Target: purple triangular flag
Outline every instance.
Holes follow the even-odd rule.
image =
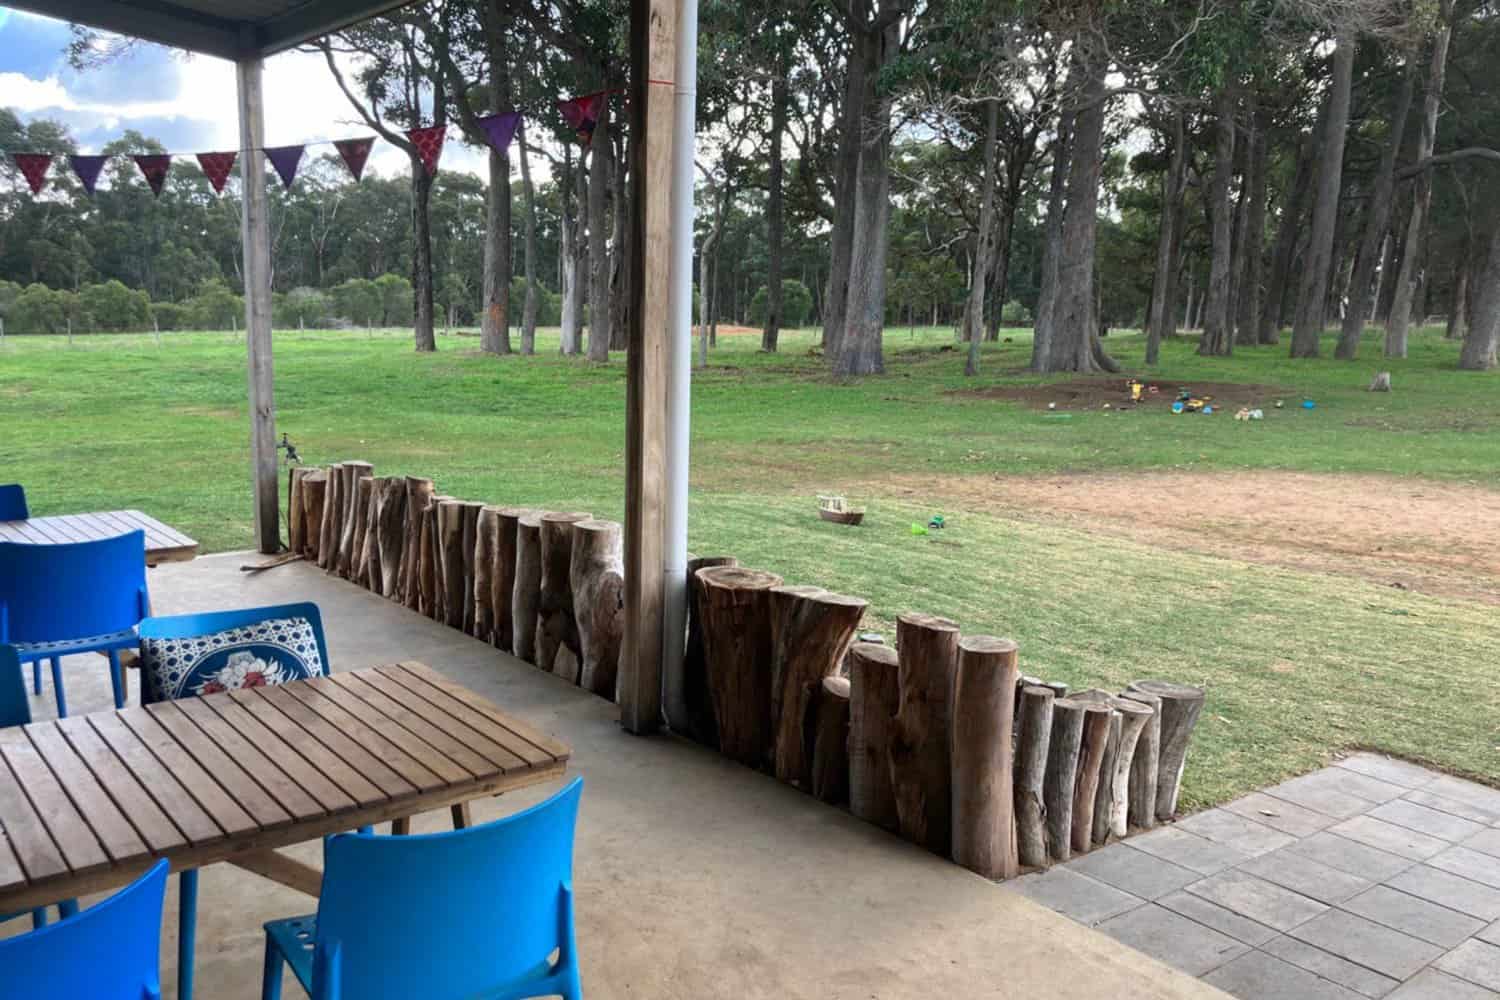
[[[79,179],[87,193],[92,196],[95,191],[97,180],[107,159],[105,155],[71,155],[69,159],[70,165]]]
[[[290,189],[295,178],[305,147],[301,145],[279,147],[268,147],[263,150],[286,188]]]
[[[477,118],[476,122],[484,132],[490,145],[503,156],[508,150],[521,119],[521,112],[511,111]]]

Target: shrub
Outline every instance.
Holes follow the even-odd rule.
[[[339,316],[359,326],[370,326],[384,321],[381,289],[371,280],[360,278],[351,278],[334,287],[331,292],[335,310]]]
[[[108,331],[140,330],[150,326],[150,299],[146,292],[129,288],[118,280],[112,279],[101,284],[84,285],[79,294],[81,308],[91,319],[91,328]]]
[[[185,304],[166,302],[153,302],[151,306],[151,314],[157,329],[165,331],[174,331],[188,329],[190,312]]]
[[[277,299],[273,306],[273,322],[282,328],[325,327],[330,323],[330,298],[319,289],[303,286],[293,289]]]
[[[222,280],[216,278],[204,281],[199,287],[198,292],[184,304],[189,317],[189,323],[194,329],[211,330],[226,330],[235,329],[242,325],[244,313],[243,300],[232,293]]]
[[[782,329],[798,329],[806,323],[812,304],[811,293],[803,283],[795,279],[782,279]],[[751,300],[748,311],[749,322],[753,325],[764,325],[768,307],[768,287],[762,286]]]

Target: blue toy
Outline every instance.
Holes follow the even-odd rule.
[[[20,484],[6,484],[0,486],[0,521],[19,520],[29,518],[29,512],[24,489]]]

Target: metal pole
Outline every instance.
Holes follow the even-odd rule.
[[[271,555],[281,549],[271,325],[270,249],[267,199],[264,168],[263,61],[259,56],[247,56],[237,62],[242,187],[242,228],[251,449],[254,498],[254,532],[258,551]]]

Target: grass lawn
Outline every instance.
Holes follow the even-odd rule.
[[[970,505],[947,487],[961,481],[981,490],[997,476],[1104,472],[1276,470],[1382,475],[1493,486],[1499,452],[1500,375],[1454,371],[1457,347],[1430,330],[1414,337],[1410,359],[1384,361],[1373,332],[1357,364],[1330,360],[1289,361],[1284,346],[1240,349],[1232,359],[1198,359],[1187,339],[1167,344],[1157,372],[1165,388],[1213,381],[1275,385],[1288,405],[1258,423],[1144,410],[1091,410],[1063,417],[964,390],[1026,384],[1027,335],[985,349],[982,378],[966,381],[949,331],[889,330],[886,376],[842,385],[828,378],[810,333],[785,334],[779,356],[757,354],[758,337],[726,337],[694,380],[691,546],[871,600],[870,626],[887,631],[903,609],[945,613],[969,631],[1008,634],[1021,641],[1024,671],[1089,687],[1154,675],[1208,685],[1211,697],[1185,780],[1184,807],[1197,808],[1317,765],[1335,748],[1366,745],[1500,783],[1500,743],[1492,669],[1500,657],[1494,605],[1399,591],[1372,582],[1151,545],[1046,516],[1018,519]],[[436,355],[414,355],[408,333],[277,333],[277,419],[308,463],[366,458],[378,472],[432,475],[443,492],[466,498],[622,515],[624,367],[557,357],[555,336],[541,336],[538,357],[482,357],[476,338],[440,337]],[[221,551],[251,543],[243,344],[228,333],[76,338],[7,338],[0,348],[0,478],[25,481],[37,513],[133,506],[149,511]],[[816,520],[812,494],[843,490],[870,508],[864,527],[853,531]],[[1141,371],[1142,340],[1115,334],[1108,344],[1129,371]],[[953,527],[914,537],[908,526],[941,511]],[[1396,392],[1368,394],[1371,374],[1391,370]],[[1293,529],[1299,516],[1293,499],[1267,495]],[[1140,518],[1170,517],[1144,496]]]

